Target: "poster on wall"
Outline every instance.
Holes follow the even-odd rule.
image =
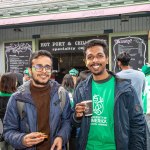
[[[29,66],[29,59],[32,52],[32,41],[24,41],[22,42],[14,42],[6,43],[4,44],[5,54],[5,71],[8,72],[15,72],[24,73],[22,72],[26,69],[25,68]]]
[[[111,38],[112,60],[112,69],[115,73],[116,72],[120,71],[117,65],[117,61],[116,59],[118,54],[122,53],[123,52],[127,52],[131,55],[131,59],[130,64],[132,68],[137,70],[137,69],[142,67],[146,62],[147,64],[148,58],[148,36],[146,35],[134,35],[130,36],[121,36],[113,37]]]
[[[42,50],[47,50],[51,52],[52,54],[65,53],[81,53],[83,50],[84,45],[88,40],[93,39],[100,39],[104,40],[108,45],[108,37],[107,35],[103,35],[101,36],[97,36],[83,37],[67,38],[60,39],[48,40],[40,40],[39,43],[39,49]]]

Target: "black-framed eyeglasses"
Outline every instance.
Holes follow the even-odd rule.
[[[35,68],[36,71],[39,72],[43,71],[43,69],[44,67],[47,72],[51,72],[52,68],[52,67],[48,65],[42,66],[41,64],[37,64],[31,67],[34,68]]]

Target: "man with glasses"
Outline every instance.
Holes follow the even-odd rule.
[[[68,140],[71,128],[69,118],[70,120],[70,111],[71,113],[69,97],[66,92],[66,98],[65,105],[63,109],[61,107],[61,101],[58,93],[59,85],[57,82],[49,80],[52,72],[52,56],[48,51],[42,50],[33,53],[30,59],[30,65],[29,72],[31,76],[31,80],[27,82],[19,88],[17,92],[10,98],[5,116],[4,123],[4,136],[5,140],[11,144],[15,149],[41,150],[60,150],[65,149],[65,145]],[[20,117],[17,105],[17,101],[24,102],[23,111],[22,117]]]

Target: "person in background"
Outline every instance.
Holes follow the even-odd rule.
[[[74,99],[75,103],[74,112],[72,115],[72,124],[75,126],[80,127],[80,131],[78,139],[78,146],[77,150],[125,150],[146,150],[146,129],[145,120],[140,102],[134,89],[130,83],[128,79],[122,79],[118,78],[115,74],[111,72],[106,69],[106,64],[108,64],[108,47],[106,43],[102,40],[98,39],[93,39],[88,41],[85,45],[84,49],[85,61],[87,67],[92,73],[87,79],[81,82],[77,87],[74,92]],[[85,116],[84,113],[86,109],[85,104],[80,102],[88,100],[92,100],[93,109],[92,116]]]
[[[90,70],[84,70],[80,72],[78,78],[77,76],[76,86],[77,88],[77,86],[80,82],[85,80],[91,73]]]
[[[11,150],[13,149],[8,143],[6,144],[4,140],[3,135],[3,119],[5,114],[8,101],[11,95],[16,91],[17,87],[17,78],[15,74],[10,72],[6,72],[8,73],[4,73],[1,78],[0,83],[0,141],[1,143],[0,147],[2,150],[5,149],[3,150],[7,149]],[[3,143],[5,143],[5,144],[1,144]]]
[[[74,87],[76,84],[77,79],[78,75],[78,72],[79,74],[78,70],[77,70],[74,68],[70,70],[69,73],[72,77],[74,82]]]
[[[74,84],[72,76],[70,74],[66,74],[63,79],[62,81],[62,85],[68,92],[70,100],[71,107],[73,108],[74,104],[73,98],[74,88]],[[69,138],[69,146],[68,150],[76,150],[76,128],[72,128],[70,140]]]
[[[145,116],[147,123],[147,128],[148,126],[147,131],[147,150],[149,150],[150,148],[150,64],[147,63],[146,65],[142,66],[141,72],[142,71],[145,75],[146,81],[145,90],[144,90],[142,98],[143,102],[143,108],[145,115]]]
[[[143,106],[142,101],[142,93],[144,92],[145,86],[145,76],[143,72],[142,74],[142,72],[131,68],[130,63],[131,58],[130,54],[126,52],[124,52],[120,53],[117,57],[117,63],[119,67],[122,71],[118,72],[117,75],[122,78],[129,79],[131,80],[131,83],[132,85],[135,89],[139,98],[141,105],[142,106]]]
[[[142,99],[143,101],[143,107],[144,113],[150,115],[150,64],[145,64],[147,65],[142,66],[142,70],[141,71],[145,74],[146,82],[145,88]]]
[[[17,78],[15,74],[10,72],[6,72],[8,73],[4,73],[1,78],[0,83],[0,118],[3,120],[5,113],[7,104],[10,97],[17,89]]]
[[[30,80],[30,76],[28,68],[26,68],[23,73],[23,83],[24,83],[29,80]]]
[[[68,91],[70,100],[71,107],[75,106],[74,105],[73,99],[74,85],[73,79],[71,75],[70,74],[66,74],[63,79],[62,82],[62,86]]]
[[[4,135],[5,141],[9,142],[15,149],[38,150],[65,150],[66,148],[65,146],[70,136],[71,129],[70,118],[71,110],[69,97],[66,91],[66,98],[64,108],[61,107],[61,100],[58,93],[59,87],[60,86],[57,82],[49,80],[52,72],[52,57],[51,53],[45,50],[41,50],[34,52],[31,56],[29,64],[30,64],[29,72],[32,78],[24,84],[10,97],[5,115],[3,125],[4,123]],[[17,107],[17,101],[20,101],[24,103],[23,112],[24,116],[22,119],[19,113]]]
[[[23,75],[24,74],[20,73],[16,72],[18,73],[14,72],[17,78],[17,87],[21,86],[23,83]]]

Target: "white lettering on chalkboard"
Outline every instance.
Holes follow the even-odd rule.
[[[50,46],[50,42],[46,42],[44,43],[40,43],[40,47],[49,47]]]
[[[32,42],[30,41],[28,42],[19,42],[5,43],[5,50],[6,66],[6,72],[10,71],[13,72],[18,72],[23,73],[24,70],[27,66],[28,68],[29,62],[29,58],[31,54],[32,50]]]
[[[75,45],[84,45],[87,41],[88,40],[84,41],[75,41]]]
[[[21,43],[13,44],[15,43],[10,43],[10,45],[5,47],[6,49],[6,53],[12,51],[14,53],[18,53],[19,54],[21,52],[25,52],[29,50],[30,51],[32,51],[32,49],[31,45],[27,44],[29,43]]]
[[[130,54],[132,58],[131,59],[131,65],[133,68],[137,68],[140,67],[145,64],[146,56],[146,45],[143,39],[139,37],[133,37],[127,36],[129,37],[125,37],[114,39],[113,51],[114,55],[114,66],[113,70],[115,71],[116,70],[116,66],[117,60],[116,61],[117,55],[118,55],[123,52],[125,51],[129,53]]]
[[[106,36],[93,36],[95,37],[91,36],[93,37],[80,37],[72,38],[51,40],[39,41],[40,44],[39,45],[40,49],[47,50],[51,52],[53,53],[51,54],[62,53],[81,53],[83,51],[85,43],[89,40],[94,39],[100,39],[105,41],[106,42],[108,41],[108,37]]]
[[[65,44],[65,42],[52,42],[52,46],[64,46]]]

